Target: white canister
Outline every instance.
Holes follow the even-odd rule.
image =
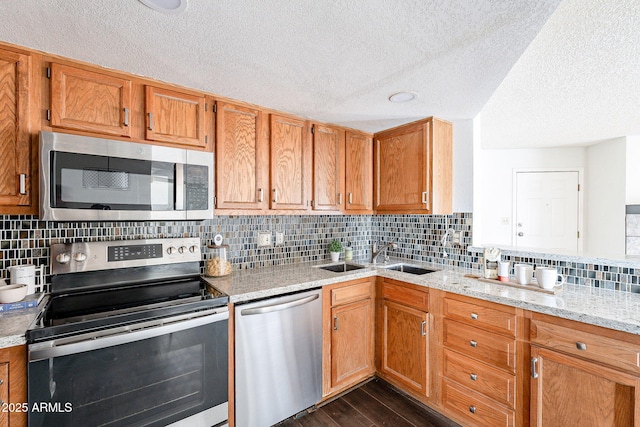
[[[37,267],[31,264],[27,265],[18,265],[9,267],[8,269],[10,273],[10,284],[27,284],[27,296],[36,293],[36,271],[39,275],[39,284],[41,288],[43,284],[43,266]]]

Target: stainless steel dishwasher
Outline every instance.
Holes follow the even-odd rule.
[[[236,366],[235,370],[236,410],[236,425],[244,427],[270,426],[320,402],[322,390],[322,295],[319,289],[311,291],[263,300],[235,307]]]

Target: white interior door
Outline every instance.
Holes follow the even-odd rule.
[[[565,172],[516,172],[516,185],[515,246],[520,247],[572,250],[578,250],[579,212],[579,175],[577,171]]]

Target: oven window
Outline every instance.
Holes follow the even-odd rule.
[[[29,426],[71,426],[102,425],[106,426],[165,425],[206,410],[227,401],[227,378],[228,372],[227,335],[228,321],[224,320],[144,340],[29,363],[28,369],[29,389]],[[46,409],[42,411],[33,410],[34,406]]]
[[[175,163],[120,158],[52,151],[51,156],[53,193],[51,197],[51,206],[57,208],[115,210],[175,211]]]

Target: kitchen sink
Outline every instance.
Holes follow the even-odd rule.
[[[417,275],[421,275],[438,271],[431,269],[423,268],[405,264],[396,264],[385,268],[388,270],[392,270]]]
[[[342,264],[338,264],[318,267],[318,268],[334,272],[344,272],[361,269],[365,267],[355,264],[344,263]]]

